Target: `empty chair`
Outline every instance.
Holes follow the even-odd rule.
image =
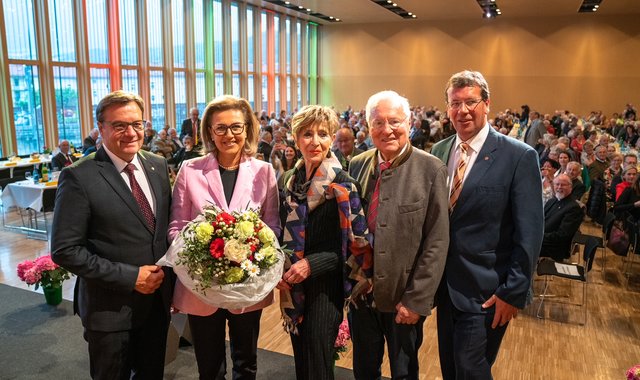
[[[584,316],[581,325],[586,324],[587,314],[587,306],[586,302],[587,298],[588,274],[592,267],[593,262],[598,245],[598,240],[594,237],[587,237],[585,247],[583,254],[583,261],[584,265],[574,264],[562,264],[548,258],[544,258],[538,263],[537,270],[537,275],[545,277],[544,290],[540,297],[541,300],[537,312],[537,318],[543,318],[542,312],[542,308],[547,296],[550,278],[555,277],[563,278],[572,281],[577,281],[582,282],[583,290],[582,303],[578,306],[582,307]]]

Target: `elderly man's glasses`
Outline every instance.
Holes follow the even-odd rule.
[[[222,124],[214,125],[212,129],[215,135],[222,136],[226,135],[228,129],[229,130],[230,130],[233,135],[239,135],[243,133],[245,127],[245,123],[235,123],[237,124],[226,125]]]
[[[480,103],[485,101],[482,99],[474,99],[476,100],[457,101],[453,101],[448,103],[449,108],[454,110],[458,110],[462,109],[463,104],[467,109],[469,111],[474,111]]]
[[[134,131],[139,132],[144,130],[145,126],[145,120],[138,120],[140,121],[129,122],[131,123],[117,121],[115,122],[109,122],[105,121],[101,124],[108,124],[112,127],[115,132],[120,133],[124,133],[130,125]]]
[[[400,127],[408,118],[409,117],[405,117],[404,119],[395,118],[387,119],[374,119],[371,121],[371,125],[373,129],[380,129],[384,128],[387,124],[394,130]]]

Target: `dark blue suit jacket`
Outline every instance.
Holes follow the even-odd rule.
[[[147,177],[155,199],[156,230],[152,231],[148,228],[143,215],[130,190],[104,149],[101,149],[61,171],[57,190],[52,233],[52,259],[78,276],[74,292],[74,310],[80,317],[84,327],[90,330],[108,332],[129,330],[148,321],[152,309],[153,295],[144,295],[134,290],[139,268],[143,265],[153,265],[164,255],[168,247],[167,235],[171,192],[166,159],[141,150],[138,155]],[[165,269],[165,277],[161,286],[157,291],[161,294],[168,318],[174,280],[170,270]]]
[[[537,152],[523,143],[498,133],[490,127],[490,131],[465,181],[456,205],[450,217],[450,243],[442,286],[448,286],[448,292],[455,307],[463,312],[480,313],[487,312],[480,306],[494,294],[514,307],[522,308],[526,306],[528,291],[540,250],[543,236],[544,226],[541,179]],[[447,164],[456,134],[434,145],[431,152]]]

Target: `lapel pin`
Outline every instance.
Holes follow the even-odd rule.
[[[155,169],[155,167],[151,167],[151,170],[154,171]]]
[[[489,158],[490,157],[486,156],[484,158],[485,161],[489,160]]]

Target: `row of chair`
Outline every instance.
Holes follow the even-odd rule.
[[[583,309],[583,317],[581,325],[586,324],[587,316],[587,292],[589,273],[592,269],[594,260],[598,249],[602,250],[602,263],[601,270],[604,281],[606,271],[607,249],[612,230],[617,218],[612,212],[607,212],[604,218],[600,236],[585,234],[578,230],[573,239],[574,253],[580,246],[584,246],[582,258],[582,262],[569,264],[560,263],[548,258],[543,258],[538,262],[537,275],[544,277],[544,291],[539,295],[540,301],[536,315],[539,319],[544,317],[542,311],[545,300],[549,297],[548,292],[550,279],[554,277],[562,278],[582,283],[582,303],[576,305]],[[640,226],[630,215],[622,219],[620,224],[628,236],[629,243],[626,249],[618,252],[612,251],[617,255],[625,257],[622,272],[626,277],[628,286],[635,255],[640,253]]]

